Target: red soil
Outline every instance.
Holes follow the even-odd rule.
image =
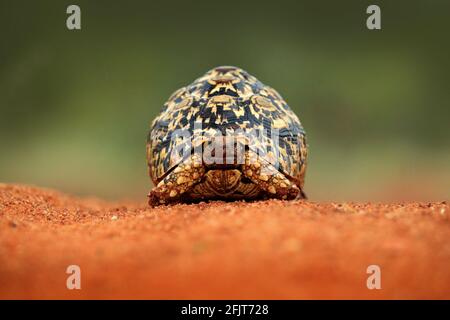
[[[358,298],[381,299],[450,298],[450,206],[446,203],[412,203],[396,204],[287,202],[273,200],[251,203],[240,202],[228,203],[219,202],[151,208],[144,203],[109,203],[94,199],[79,199],[56,192],[29,187],[0,184],[0,298],[78,298],[223,299],[271,299]],[[66,285],[66,267],[73,264],[81,266],[81,290],[67,290]],[[368,290],[366,286],[366,268],[373,263],[381,267],[381,290]]]

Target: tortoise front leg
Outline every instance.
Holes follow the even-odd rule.
[[[152,189],[148,195],[149,199],[149,206],[155,206],[172,202],[176,202],[182,194],[191,189],[193,185],[194,185],[200,181],[205,173],[205,170],[200,160],[199,162],[195,157],[191,157],[180,164],[163,179],[158,184],[155,188]]]
[[[256,156],[252,157],[249,151],[247,151],[245,157],[245,164],[242,165],[242,170],[245,176],[267,193],[270,198],[286,199],[290,200],[300,198],[304,198],[303,193],[296,184],[290,181],[284,174],[280,172],[272,165],[261,158]]]

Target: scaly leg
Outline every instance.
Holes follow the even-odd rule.
[[[191,189],[193,185],[199,182],[205,173],[205,170],[200,159],[199,161],[194,155],[180,164],[163,179],[158,184],[155,188],[151,190],[148,196],[149,198],[149,205],[154,206],[161,204],[166,204],[172,202],[176,202],[182,194]]]
[[[245,176],[267,193],[268,197],[282,199],[288,199],[290,200],[298,198],[303,198],[303,193],[296,184],[290,181],[284,174],[280,172],[271,164],[253,154],[249,151],[247,151],[245,157],[245,164],[243,164],[242,169]]]

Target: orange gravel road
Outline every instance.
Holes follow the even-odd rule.
[[[78,199],[54,191],[23,186],[0,184],[0,298],[33,298],[82,299],[86,298],[213,299],[273,299],[356,298],[381,299],[450,298],[450,206],[446,203],[411,203],[397,204],[289,202],[272,200],[252,203],[239,202],[229,203],[219,202],[151,208],[144,203],[110,203],[95,199]],[[381,267],[381,290],[368,290],[366,286],[366,268],[373,263]],[[67,290],[66,285],[66,267],[74,264],[81,267],[81,290]]]

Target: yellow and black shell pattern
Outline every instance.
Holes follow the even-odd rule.
[[[302,189],[306,167],[307,149],[305,132],[297,116],[290,108],[277,91],[261,82],[245,71],[236,67],[224,66],[212,69],[189,85],[178,90],[173,93],[163,107],[160,114],[153,120],[147,141],[147,156],[150,176],[155,185],[163,179],[166,174],[180,163],[182,159],[171,156],[175,148],[182,150],[179,145],[186,142],[182,139],[174,139],[172,133],[182,129],[193,135],[199,135],[203,137],[199,143],[203,143],[218,130],[223,133],[227,133],[237,129],[244,131],[253,130],[260,130],[266,132],[277,131],[278,139],[273,139],[270,134],[254,141],[248,141],[250,148],[263,154],[266,161],[277,166],[278,170],[287,176]]]

